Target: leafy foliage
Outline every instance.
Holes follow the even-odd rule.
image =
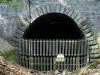
[[[15,50],[10,50],[6,51],[0,51],[0,56],[3,56],[6,60],[11,61],[15,61]]]

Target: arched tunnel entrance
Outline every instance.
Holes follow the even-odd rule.
[[[74,20],[67,16],[67,15],[59,13],[48,13],[46,14],[45,14],[39,17],[33,22],[31,23],[29,27],[28,27],[24,33],[23,38],[28,39],[82,39],[84,38],[84,34],[82,32],[79,28],[78,26],[74,21]]]
[[[22,50],[21,49],[20,59],[21,61],[23,60],[27,62],[21,62],[20,63],[21,65],[26,67],[28,68],[45,71],[54,69],[54,61],[57,60],[53,58],[56,58],[59,54],[63,54],[65,58],[64,57],[64,62],[59,65],[56,66],[56,68],[64,69],[67,68],[69,70],[76,70],[78,65],[81,67],[85,66],[87,61],[87,57],[88,45],[87,40],[85,40],[85,36],[76,23],[73,19],[64,14],[60,13],[48,13],[39,17],[33,21],[25,31],[23,35],[24,40],[21,40],[21,42],[20,46]],[[56,62],[56,64],[59,64],[59,62]],[[77,62],[79,62],[79,63],[77,66]],[[23,59],[26,58],[28,59]],[[27,64],[28,62],[28,66]],[[66,64],[63,64],[64,63]]]
[[[11,43],[15,46],[19,48],[16,53],[17,57],[17,62],[21,65],[25,67],[31,69],[29,68],[34,69],[42,71],[50,70],[54,70],[54,66],[55,64],[54,62],[56,59],[58,54],[63,54],[65,59],[65,60],[62,64],[62,66],[64,69],[73,70],[77,69],[77,66],[83,67],[84,66],[88,63],[87,58],[90,51],[90,55],[88,59],[92,62],[94,60],[100,55],[98,53],[99,49],[98,44],[96,40],[95,34],[94,34],[89,26],[88,21],[87,23],[86,17],[80,16],[82,15],[78,12],[71,9],[64,5],[57,3],[53,2],[55,3],[47,3],[42,5],[40,4],[29,9],[31,9],[30,17],[31,16],[31,22],[33,23],[29,24],[28,18],[30,18],[27,16],[22,16],[20,20],[21,24],[16,29],[16,31],[14,35],[11,40]]]

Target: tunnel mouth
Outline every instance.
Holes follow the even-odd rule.
[[[37,39],[65,39],[63,40],[72,39],[76,40],[79,39],[84,39],[85,37],[83,33],[78,26],[74,20],[68,16],[64,14],[60,13],[48,13],[40,16],[32,22],[29,26],[25,31],[23,35],[23,38],[26,39],[34,39],[32,40]]]
[[[21,38],[20,43],[20,44],[19,48],[22,49],[20,54],[20,58],[18,59],[22,60],[20,59],[24,60],[22,57],[26,56],[27,57],[27,61],[25,58],[25,62],[26,60],[29,66],[26,66],[26,63],[20,62],[18,60],[18,63],[25,67],[41,71],[49,71],[54,69],[54,65],[52,65],[56,63],[53,62],[56,62],[57,66],[56,64],[56,68],[63,69],[64,69],[64,65],[67,65],[65,66],[70,68],[66,68],[70,71],[72,71],[77,69],[77,59],[79,56],[79,66],[82,67],[86,65],[87,59],[88,52],[86,51],[90,50],[88,48],[88,42],[85,38],[85,36],[84,34],[78,26],[76,22],[70,17],[64,14],[60,13],[48,13],[43,15],[42,15],[37,18],[28,26],[23,35],[23,38]],[[55,60],[54,59],[55,57],[56,59],[59,54],[63,54],[64,56],[64,61],[60,64]],[[34,67],[29,67],[31,66],[36,66]],[[40,64],[35,64],[38,63]],[[61,64],[64,63],[66,64]],[[39,59],[41,60],[38,60]],[[74,67],[76,68],[73,68]]]

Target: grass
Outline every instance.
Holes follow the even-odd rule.
[[[6,60],[11,61],[15,61],[15,50],[10,50],[6,51],[0,51],[0,56],[3,56]]]

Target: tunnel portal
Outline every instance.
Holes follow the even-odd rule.
[[[48,13],[46,14],[45,14],[39,17],[29,25],[29,26],[24,33],[23,38],[28,39],[83,39],[84,37],[84,35],[77,25],[74,21],[74,20],[67,16],[67,15],[59,13]]]
[[[58,13],[49,13],[42,15],[34,20],[28,27],[25,31],[23,35],[23,37],[20,42],[20,47],[21,51],[20,56],[20,60],[23,60],[23,56],[24,57],[28,59],[24,59],[25,63],[23,62],[18,63],[20,64],[28,68],[29,68],[41,71],[45,71],[54,70],[54,64],[58,64],[56,66],[56,68],[63,69],[67,68],[69,70],[76,70],[77,68],[77,62],[79,62],[79,65],[81,67],[85,66],[87,61],[88,47],[88,42],[85,38],[84,34],[83,33],[76,23],[73,19],[64,14]],[[56,57],[60,54],[64,55],[64,62],[62,62],[66,64],[59,64],[59,62],[53,63],[57,60],[53,58],[58,58]],[[79,56],[79,61],[77,59]],[[26,63],[28,63],[27,66],[26,65]],[[32,67],[33,66],[35,67]]]

